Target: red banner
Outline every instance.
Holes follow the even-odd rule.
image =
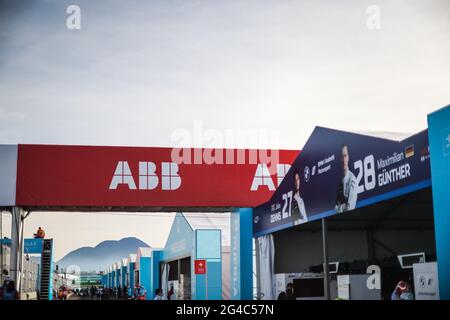
[[[18,154],[16,204],[21,206],[42,207],[52,206],[63,207],[252,207],[268,200],[299,152],[290,150],[268,150],[198,149],[175,150],[171,148],[68,146],[48,145],[19,145]]]

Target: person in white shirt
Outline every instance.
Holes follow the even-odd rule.
[[[300,176],[299,172],[296,170],[294,170],[294,178],[295,192],[293,196],[292,205],[292,209],[291,216],[294,222],[294,225],[297,225],[307,221],[307,216],[304,202],[300,195],[300,184],[301,186]]]
[[[163,300],[163,290],[160,288],[159,288],[155,290],[155,295],[154,300]]]
[[[357,188],[356,178],[353,173],[349,169],[349,155],[348,146],[345,144],[343,144],[341,150],[341,157],[343,169],[343,175],[342,179],[339,184],[335,207],[336,212],[339,213],[355,209],[357,201],[357,193],[356,186]]]

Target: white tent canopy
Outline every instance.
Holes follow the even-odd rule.
[[[188,212],[183,214],[193,230],[202,229],[220,229],[222,234],[222,246],[226,247],[230,246],[230,212],[221,213],[205,212],[200,213]]]

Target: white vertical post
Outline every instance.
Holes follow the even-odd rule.
[[[22,294],[23,280],[22,282],[23,274],[23,266],[24,246],[24,218],[21,218],[22,221],[21,226],[20,233],[19,258],[19,281],[18,281],[16,286],[17,290],[19,292],[19,296],[20,298]]]
[[[206,299],[204,300],[208,300],[208,275],[207,266],[207,262],[205,259],[205,278],[206,290],[205,294],[206,292]]]
[[[330,282],[328,262],[329,261],[328,250],[328,245],[327,224],[327,220],[324,218],[322,218],[322,235],[323,257],[323,261],[324,283],[324,288],[325,298],[326,300],[330,300]]]
[[[21,277],[20,270],[21,255],[23,254],[23,239],[22,234],[23,226],[22,228],[23,218],[23,214],[22,216],[23,209],[15,206],[16,207],[12,207],[12,212],[11,235],[11,245],[10,268],[11,277],[15,282],[16,288],[20,288],[20,281]]]
[[[258,294],[254,297],[258,300],[260,300],[262,299],[261,292],[261,287],[260,268],[260,248],[259,243],[257,238],[255,238],[254,237],[253,242],[255,246],[255,251],[256,258],[255,256],[256,264],[255,268],[256,278],[256,294]]]

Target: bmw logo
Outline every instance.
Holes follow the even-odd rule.
[[[307,166],[305,166],[304,171],[304,178],[306,182],[308,182],[310,177],[310,168]]]

